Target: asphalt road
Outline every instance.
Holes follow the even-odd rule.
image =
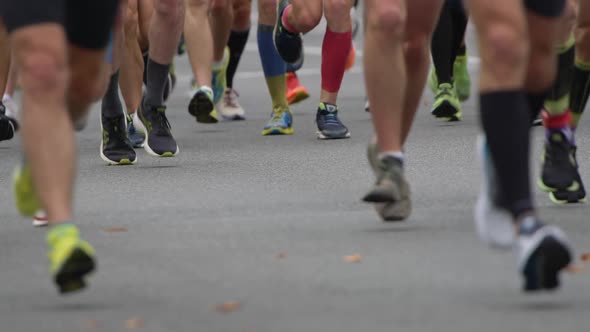
[[[478,169],[474,155],[475,138],[478,131],[475,97],[464,104],[464,120],[459,123],[439,123],[428,114],[433,95],[426,91],[407,149],[407,173],[413,189],[414,213],[405,224],[382,224],[370,206],[359,201],[373,180],[365,158],[365,147],[372,134],[369,117],[363,110],[365,92],[359,63],[345,78],[340,100],[342,118],[352,132],[351,140],[317,141],[315,134],[314,117],[319,95],[321,28],[306,36],[307,58],[301,80],[312,91],[312,98],[294,107],[296,134],[290,137],[263,137],[259,135],[271,109],[252,32],[236,83],[248,121],[213,125],[196,124],[186,111],[189,68],[185,57],[178,60],[180,83],[170,102],[168,114],[182,153],[175,159],[157,160],[139,150],[139,164],[129,167],[108,167],[99,157],[98,107],[94,107],[89,127],[79,135],[79,172],[76,197],[76,222],[99,253],[99,269],[86,292],[60,298],[48,277],[43,230],[33,229],[29,220],[17,215],[11,191],[11,171],[21,156],[19,140],[0,143],[0,182],[5,190],[0,192],[0,332],[103,330],[240,332],[361,331],[465,332],[528,331],[588,331],[590,304],[590,272],[564,275],[564,288],[555,294],[528,296],[521,294],[514,254],[490,251],[476,239],[471,214],[478,188]],[[587,205],[553,207],[546,195],[536,190],[536,198],[544,219],[561,225],[580,252],[589,249],[590,209]],[[578,133],[581,173],[590,179],[590,119],[585,117]],[[537,175],[543,131],[535,128],[535,153],[533,157]],[[478,75],[476,57],[470,68],[475,83]],[[107,232],[107,228],[122,228],[122,232]],[[476,55],[471,38],[470,49]]]

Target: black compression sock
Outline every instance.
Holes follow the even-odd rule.
[[[529,130],[530,126],[528,106],[525,94],[520,91],[499,91],[484,93],[480,96],[481,119],[499,184],[500,193],[499,197],[501,205],[507,208],[515,218],[520,215],[533,209],[530,184],[529,155],[530,143]]]
[[[552,115],[561,114],[566,112],[569,106],[568,102],[572,84],[574,60],[575,58],[575,49],[573,35],[570,40],[563,45],[559,47],[558,54],[558,65],[556,78],[545,102],[545,109]]]
[[[107,117],[115,117],[124,115],[122,104],[119,95],[119,71],[117,71],[111,76],[107,90],[102,100],[101,107],[102,116]]]
[[[570,94],[570,106],[576,127],[587,103],[590,92],[590,63],[583,63],[582,61],[576,60],[572,76],[572,86]]]
[[[455,5],[451,7],[450,11],[453,23],[452,42],[453,51],[451,60],[451,64],[454,65],[455,58],[459,55],[466,55],[466,49],[464,43],[464,37],[468,21],[468,18],[463,7]]]
[[[145,96],[145,104],[153,106],[161,106],[163,103],[164,90],[166,86],[168,79],[170,64],[160,64],[156,62],[149,58],[147,66],[147,80]]]
[[[227,69],[227,87],[232,89],[233,85],[233,80],[239,64],[240,60],[248,39],[250,28],[246,29],[248,30],[242,31],[234,31],[232,30],[228,41],[228,45],[230,52],[230,57]]]
[[[540,112],[545,100],[549,94],[549,90],[543,92],[537,93],[530,92],[526,94],[527,99],[528,103],[529,115],[529,124],[538,118]]]
[[[441,13],[438,23],[432,37],[431,44],[431,52],[434,66],[439,86],[441,83],[452,83],[453,61],[451,60],[453,52],[453,46],[449,39],[452,38],[453,28],[452,16],[449,1],[445,1]]]

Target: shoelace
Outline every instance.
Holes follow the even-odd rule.
[[[110,137],[117,138],[117,141],[121,142],[121,141],[125,142],[127,139],[127,134],[125,131],[121,131],[119,127],[120,124],[122,120],[120,117],[116,117],[112,118],[106,118],[107,127],[109,130],[107,131],[109,136]]]
[[[340,125],[340,122],[337,116],[337,113],[333,112],[326,112],[325,115],[325,123],[328,124],[336,125]]]
[[[156,135],[159,136],[169,136],[170,132],[171,126],[164,112],[158,109],[155,111],[154,118],[154,122],[158,123],[158,125],[156,131]]]

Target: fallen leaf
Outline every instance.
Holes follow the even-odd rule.
[[[287,257],[287,253],[285,252],[281,252],[277,254],[276,257],[278,259],[282,259]]]
[[[227,302],[217,305],[215,308],[216,311],[222,313],[230,313],[235,311],[241,308],[241,304],[239,302],[235,301],[229,301],[231,302]]]
[[[105,228],[104,231],[108,233],[116,233],[127,232],[128,230],[127,228],[121,227],[112,227],[110,228]]]
[[[565,268],[566,271],[570,273],[575,274],[579,273],[584,272],[585,269],[584,268],[582,265],[578,265],[572,264]]]
[[[144,322],[141,318],[137,317],[133,317],[125,321],[125,324],[126,328],[131,330],[134,329],[139,329],[144,327]]]
[[[581,260],[584,262],[590,262],[590,253],[583,253],[581,256]]]
[[[88,329],[95,329],[99,327],[98,321],[94,320],[86,320],[84,323],[84,327]]]
[[[358,263],[362,261],[362,256],[358,254],[355,254],[346,256],[343,257],[344,261],[345,261],[349,263]]]

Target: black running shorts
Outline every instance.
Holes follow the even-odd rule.
[[[555,18],[561,16],[564,11],[566,3],[566,0],[525,0],[525,5],[528,10],[538,15],[550,18]]]
[[[0,15],[9,33],[24,27],[46,23],[55,23],[63,25],[70,43],[81,48],[98,50],[106,48],[108,44],[119,6],[119,0],[0,0]]]

